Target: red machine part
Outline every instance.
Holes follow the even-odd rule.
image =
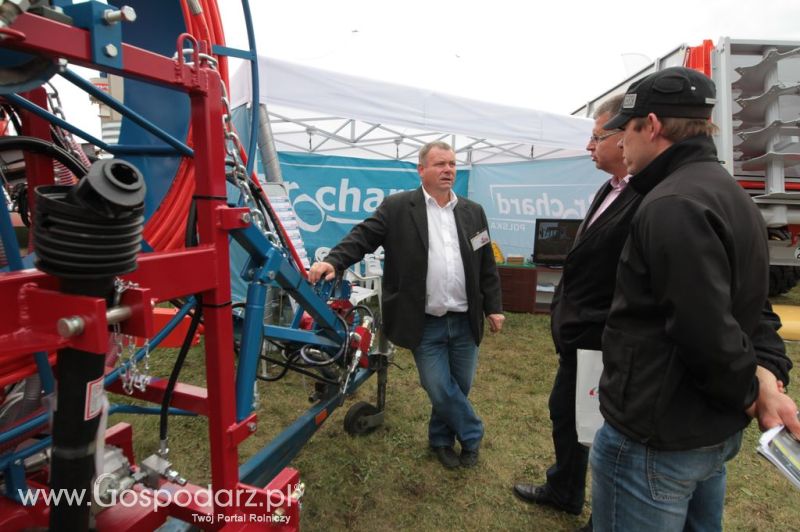
[[[359,361],[359,366],[366,368],[369,367],[369,359],[368,355],[370,352],[372,344],[373,332],[368,328],[360,325],[355,328],[355,331],[358,336],[359,340],[354,347],[359,349],[361,351],[362,355]]]
[[[706,76],[711,77],[711,53],[714,47],[713,41],[705,39],[701,45],[694,47],[689,47],[684,62],[684,66],[697,70],[705,74]]]
[[[297,487],[298,471],[286,468],[265,488],[254,488],[238,482],[238,444],[251,434],[255,415],[238,424],[235,415],[234,367],[228,240],[231,215],[225,203],[223,113],[220,74],[204,66],[196,54],[191,65],[185,64],[180,53],[178,64],[168,58],[123,43],[124,67],[119,73],[189,92],[191,103],[191,127],[195,156],[192,175],[184,178],[203,199],[198,201],[197,216],[201,247],[149,254],[140,258],[138,270],[126,278],[144,288],[131,294],[134,316],[123,325],[123,331],[148,336],[152,334],[152,315],[148,303],[199,293],[203,296],[205,336],[206,389],[179,384],[175,391],[172,405],[190,409],[208,417],[212,493],[232,493],[245,490],[262,503],[255,510],[240,500],[227,504],[183,505],[175,501],[164,508],[116,505],[97,515],[99,529],[132,530],[153,529],[170,515],[195,523],[202,518],[204,528],[231,530],[270,529],[292,530],[298,528],[299,511]],[[20,377],[33,368],[29,354],[35,351],[51,351],[68,345],[94,348],[107,345],[108,331],[103,300],[61,294],[54,278],[40,272],[27,270],[0,276],[0,301],[6,303],[0,310],[0,369],[6,377]],[[4,41],[5,47],[47,56],[62,57],[77,65],[92,67],[92,51],[87,31],[23,13],[13,25],[18,39]],[[21,506],[6,498],[0,501],[0,529],[47,525],[47,505]],[[39,184],[53,183],[52,162],[33,155],[27,167]],[[79,315],[83,320],[83,331],[67,338],[53,332],[58,318]],[[25,116],[25,134],[48,139],[50,125],[34,116]],[[197,31],[219,32],[221,27],[215,2],[204,2],[209,19]],[[160,401],[165,387],[155,382],[143,399]],[[108,440],[117,442],[133,460],[129,437],[118,435]],[[46,489],[44,475],[28,478],[30,487]],[[29,93],[28,99],[46,108],[43,91]],[[176,491],[179,486],[163,481],[162,488]],[[20,303],[30,306],[27,312],[18,312]],[[279,522],[265,520],[269,517],[289,517]],[[196,486],[185,486],[188,492],[202,490]],[[278,500],[277,490],[287,494],[284,500]]]

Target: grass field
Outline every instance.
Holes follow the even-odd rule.
[[[449,471],[440,466],[427,449],[428,400],[419,385],[410,352],[398,350],[397,367],[390,368],[385,424],[370,434],[354,437],[345,433],[341,425],[348,406],[359,400],[375,401],[375,379],[371,379],[340,409],[335,412],[290,465],[299,469],[306,488],[301,517],[303,530],[570,530],[583,525],[589,514],[589,502],[580,518],[516,501],[510,488],[519,480],[542,481],[553,456],[547,401],[557,365],[549,335],[549,316],[509,313],[503,334],[488,336],[481,347],[479,367],[471,398],[487,429],[479,464],[475,469]],[[800,495],[768,462],[756,454],[757,426],[750,424],[739,456],[729,464],[725,530],[753,530],[796,529]],[[260,385],[259,432],[242,446],[242,457],[251,455],[308,407],[307,396],[312,384],[301,376],[291,375],[279,382]],[[171,456],[178,470],[194,483],[207,484],[210,475],[205,420],[197,418],[173,418],[170,425]],[[112,420],[132,421],[137,438],[136,453],[139,461],[157,449],[157,418],[116,416]],[[203,381],[202,356],[197,352],[191,353],[181,380]],[[159,350],[150,364],[165,376],[174,360],[174,352]],[[786,344],[796,367],[800,367],[800,345]],[[791,385],[788,392],[800,404],[800,384]],[[795,295],[776,302],[795,302]]]

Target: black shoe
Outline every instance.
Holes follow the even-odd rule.
[[[432,450],[442,465],[449,469],[453,469],[459,467],[460,463],[459,457],[452,448],[453,447],[432,447]]]
[[[470,451],[471,450],[462,449],[460,456],[460,465],[464,467],[470,468],[476,466],[478,462],[479,450],[477,449]]]
[[[566,505],[557,500],[549,487],[545,484],[540,486],[536,486],[531,484],[514,484],[513,491],[517,497],[526,502],[550,506],[558,510],[575,515],[579,515],[582,511],[581,507],[574,508]]]

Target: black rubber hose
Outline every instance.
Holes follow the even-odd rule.
[[[21,136],[7,136],[5,137],[0,137],[0,150],[16,149],[46,155],[60,162],[79,179],[86,175],[88,170],[84,165],[82,161],[71,153],[53,143],[35,137]]]
[[[332,380],[319,375],[292,364],[289,362],[285,362],[270,358],[271,357],[261,356],[261,359],[266,361],[283,367],[284,369],[279,377],[269,377],[262,375],[257,375],[257,379],[268,382],[277,380],[285,375],[285,373],[289,370],[296,372],[327,384],[338,385],[338,381]]]
[[[173,393],[197,328],[202,321],[202,299],[199,294],[195,295],[196,305],[187,334],[182,344],[177,358],[172,370],[162,399],[159,426],[159,437],[162,442],[166,442],[168,435],[168,413]],[[194,198],[191,202],[186,224],[184,239],[186,248],[198,246],[197,223],[197,205]]]
[[[18,114],[16,110],[13,106],[9,105],[4,105],[3,108],[8,116],[14,127],[16,132],[20,133],[22,130],[21,122]]]
[[[198,245],[197,230],[196,226],[197,218],[197,205],[195,200],[193,199],[190,204],[185,233],[185,248],[194,247]]]
[[[174,390],[181,370],[183,366],[199,323],[202,312],[202,300],[199,294],[195,296],[196,302],[196,306],[186,335],[182,344],[177,358],[170,375],[162,400],[160,413],[159,430],[159,437],[162,442],[167,441],[168,431],[168,412]]]
[[[345,315],[345,319],[349,318],[353,313],[359,310],[365,311],[370,317],[374,319],[374,313],[372,309],[365,305],[360,304],[353,307],[347,311]]]

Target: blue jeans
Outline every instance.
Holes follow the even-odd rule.
[[[429,425],[429,442],[432,447],[453,446],[455,438],[461,443],[462,449],[477,450],[484,433],[483,423],[474,411],[467,397],[471,388],[477,365],[478,349],[469,326],[467,313],[448,313],[440,317],[426,316],[421,343],[413,352],[421,383],[431,401],[432,409]]]
[[[630,439],[606,423],[597,432],[590,454],[592,473],[592,502],[593,530],[597,532],[645,530],[664,531],[721,531],[726,482],[725,463],[737,454],[741,444],[742,431],[715,445],[682,451],[662,451],[651,448]]]

